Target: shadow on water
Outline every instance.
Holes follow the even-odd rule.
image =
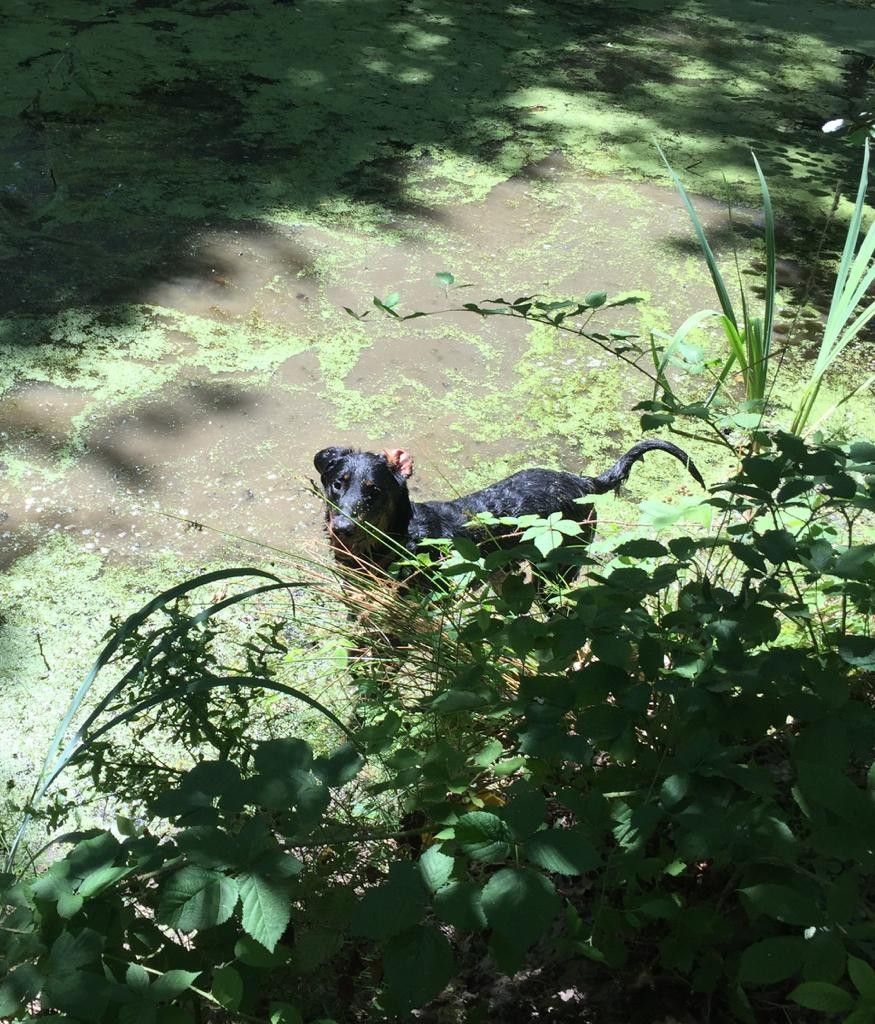
[[[37,7],[13,20],[1,48],[17,72],[0,108],[0,144],[7,161],[0,181],[1,250],[0,312],[52,311],[89,302],[135,300],[167,270],[184,264],[192,231],[248,218],[264,222],[308,217],[340,223],[352,208],[369,209],[376,223],[409,213],[427,219],[432,207],[409,188],[411,180],[442,174],[447,154],[506,168],[509,175],[530,162],[529,156],[572,145],[560,102],[555,109],[537,100],[550,92],[592,113],[593,132],[601,117],[610,145],[624,147],[623,132],[611,132],[610,107],[622,107],[639,121],[639,136],[683,132],[722,157],[730,174],[745,161],[744,144],[754,143],[774,169],[821,181],[826,168],[841,175],[844,155],[828,148],[816,130],[819,112],[804,109],[812,97],[828,94],[835,84],[814,74],[803,91],[774,75],[775,58],[782,54],[780,15],[756,0],[731,5],[736,33],[715,34],[713,25],[684,12],[684,5],[660,0],[623,5],[535,1],[527,4],[418,2],[416,0],[200,2],[129,0],[95,16],[93,4],[72,0],[61,15]],[[741,80],[770,85],[768,110],[754,110],[732,84]],[[827,115],[857,94],[871,65],[848,70],[842,87],[848,95],[830,97]],[[832,30],[825,10],[815,9],[807,31],[827,36]],[[727,146],[726,134],[747,132],[740,145]],[[699,70],[682,78],[675,71],[684,61]],[[813,113],[811,126],[799,128],[799,115]]]

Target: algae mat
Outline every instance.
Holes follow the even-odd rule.
[[[398,290],[404,310],[434,310],[496,292],[564,295],[640,290],[648,301],[604,323],[636,330],[674,325],[712,300],[676,199],[665,187],[650,139],[659,138],[693,190],[717,195],[724,170],[744,202],[753,196],[747,148],[755,145],[774,188],[786,245],[804,253],[835,181],[852,178],[857,155],[820,135],[819,122],[854,109],[869,87],[874,17],[870,6],[832,3],[429,4],[380,2],[122,3],[70,3],[13,5],[0,44],[7,66],[15,68],[0,101],[0,393],[2,589],[0,775],[25,776],[114,613],[128,612],[159,586],[205,564],[279,557],[184,527],[192,519],[289,551],[319,550],[318,508],[305,489],[313,451],[330,442],[409,445],[418,457],[423,497],[449,493],[535,461],[599,469],[638,434],[630,404],[645,395],[641,384],[593,348],[514,323],[449,315],[398,324],[387,319],[352,320],[343,310]],[[651,463],[635,471],[633,501],[666,488],[665,467]],[[757,232],[757,211],[741,208],[742,259]],[[726,242],[722,205],[702,203],[709,226]],[[445,293],[433,275],[448,270],[471,290]]]

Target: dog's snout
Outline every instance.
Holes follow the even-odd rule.
[[[353,521],[345,516],[335,515],[331,521],[331,529],[334,534],[340,536],[349,536],[355,531],[355,525]]]

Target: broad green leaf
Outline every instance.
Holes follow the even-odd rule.
[[[288,926],[291,916],[290,899],[286,888],[283,884],[256,874],[244,874],[239,877],[238,884],[242,906],[242,924],[245,931],[271,953]]]
[[[436,272],[435,277],[440,284],[445,287],[449,287],[454,283],[455,279],[452,273],[444,271],[445,272]]]
[[[667,549],[660,542],[647,538],[640,538],[624,542],[615,549],[615,554],[622,557],[642,558],[657,557],[662,557],[668,554]]]
[[[789,886],[777,884],[761,884],[743,888],[739,890],[754,910],[785,923],[809,926],[821,923],[824,916],[813,898]]]
[[[420,873],[415,865],[405,862],[391,864],[387,880],[380,886],[367,891],[352,913],[351,930],[353,934],[379,940],[389,938],[418,924],[422,917],[426,903],[426,892]]]
[[[226,965],[217,969],[213,974],[212,993],[221,1005],[231,1010],[239,1009],[244,989],[243,981],[238,971],[232,965]]]
[[[170,1001],[188,989],[197,980],[201,972],[190,972],[182,970],[171,970],[166,972],[154,981],[150,988],[150,996],[157,1001]]]
[[[57,901],[57,912],[60,918],[68,920],[76,915],[79,911],[84,903],[84,899],[82,895],[78,893],[68,892],[62,892]]]
[[[607,300],[607,292],[602,291],[588,293],[584,298],[584,302],[588,307],[595,308],[604,305]]]
[[[440,890],[434,897],[434,910],[439,919],[457,929],[464,931],[482,931],[488,926],[482,906],[480,887],[472,881],[452,882]]]
[[[384,976],[391,996],[398,1005],[406,1010],[421,1006],[437,996],[451,979],[456,969],[450,944],[442,933],[432,926],[419,925],[394,937],[385,948],[383,958]]]
[[[561,908],[561,902],[552,883],[540,873],[527,868],[503,868],[490,878],[482,892],[482,906],[490,927],[514,948],[525,951],[542,935]]]
[[[249,966],[262,969],[280,966],[288,960],[289,953],[285,946],[279,946],[273,951],[268,951],[265,947],[250,936],[243,934],[236,942],[234,948],[234,955],[240,962]]]
[[[660,788],[660,799],[664,807],[669,808],[673,807],[681,801],[686,795],[690,786],[690,779],[689,774],[674,774],[666,778],[663,782]]]
[[[435,893],[448,883],[452,874],[455,862],[453,857],[444,854],[438,846],[430,846],[421,856],[419,862],[419,869],[425,884],[430,892]]]
[[[238,887],[235,881],[222,874],[194,866],[187,866],[172,876],[162,887],[156,917],[159,922],[186,932],[200,930],[222,924],[230,918],[238,899]]]
[[[104,946],[105,938],[93,929],[84,928],[74,935],[64,930],[53,943],[47,960],[47,972],[50,976],[53,972],[73,971],[91,964],[96,963]]]
[[[789,978],[801,968],[805,953],[805,941],[799,936],[785,936],[766,939],[755,943],[743,951],[739,966],[739,980],[746,985],[766,985],[775,983]]]
[[[829,1013],[837,1013],[849,1011],[854,1006],[854,999],[848,992],[834,985],[823,982],[804,982],[795,988],[788,996],[791,1000],[804,1008]]]
[[[872,966],[861,959],[853,956],[848,956],[848,973],[851,981],[864,999],[875,1004],[875,971]]]
[[[538,832],[527,841],[524,848],[525,856],[535,865],[551,873],[573,876],[593,870],[600,864],[601,859],[596,849],[583,830],[577,826],[570,828],[550,828]]]
[[[805,957],[802,972],[802,976],[805,981],[813,981],[835,983],[842,979],[845,973],[847,956],[844,944],[836,934],[820,930],[805,942]]]
[[[455,825],[455,835],[462,851],[473,859],[494,863],[505,859],[510,855],[512,834],[507,824],[498,816],[489,812],[475,811],[461,816]]]
[[[0,984],[0,1017],[15,1017],[26,1002],[36,998],[43,984],[43,977],[33,964],[21,964],[9,973]]]
[[[543,825],[547,811],[546,799],[541,791],[525,780],[519,780],[509,788],[507,804],[501,809],[501,817],[511,829],[518,839],[524,839],[532,834]]]
[[[270,1024],[304,1024],[304,1019],[299,1009],[290,1003],[282,1002],[272,1002],[270,1006],[269,1018]]]
[[[149,974],[143,966],[137,963],[130,963],[126,971],[125,978],[126,985],[131,989],[138,992],[145,992],[150,987],[150,978]]]

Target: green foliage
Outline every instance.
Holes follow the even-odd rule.
[[[766,438],[703,503],[721,523],[716,534],[674,526],[660,536],[620,536],[600,565],[584,555],[574,525],[555,518],[519,522],[520,548],[484,554],[460,540],[442,561],[412,563],[436,585],[371,607],[371,644],[403,621],[404,658],[391,645],[353,665],[357,702],[354,742],[320,757],[300,738],[224,744],[223,755],[152,779],[142,816],[127,820],[121,839],[104,830],[65,837],[68,850],[30,880],[4,876],[0,926],[0,1013],[13,1017],[35,1002],[81,1021],[190,1019],[202,1004],[258,1020],[350,1019],[351,1010],[317,990],[316,977],[352,973],[355,1013],[403,1015],[433,999],[463,969],[470,943],[488,952],[495,971],[511,974],[527,963],[586,962],[591,972],[638,971],[645,962],[686,982],[692,1000],[707,999],[746,1020],[780,1002],[870,1020],[874,998],[872,892],[875,809],[873,805],[875,548],[861,532],[875,508],[875,447],[810,445],[781,433]],[[127,622],[111,642],[150,675],[159,694],[168,630],[135,630]],[[176,636],[196,635],[208,622],[180,614],[169,618]],[[183,662],[196,701],[198,673],[214,671],[209,658]],[[142,673],[124,676],[135,707],[143,702]],[[267,687],[271,674],[256,657],[247,671]],[[88,745],[71,766],[88,769]],[[107,730],[104,764],[115,765]],[[529,558],[530,571],[508,556]]]

